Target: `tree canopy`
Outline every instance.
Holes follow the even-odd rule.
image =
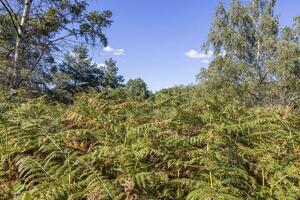
[[[145,99],[149,97],[151,92],[148,89],[147,84],[140,78],[136,78],[138,79],[131,79],[126,83],[126,87],[130,95],[136,98],[138,98]]]
[[[5,79],[2,84],[10,88],[16,88],[25,87],[33,89],[46,90],[48,82],[51,82],[51,67],[59,56],[58,54],[68,46],[72,40],[81,38],[87,43],[91,45],[99,44],[108,45],[107,39],[102,30],[108,27],[112,24],[111,18],[112,12],[108,10],[101,12],[87,10],[88,3],[84,0],[80,1],[66,0],[61,1],[53,0],[44,0],[36,1],[32,0],[14,1],[1,0],[0,13],[1,29],[0,35],[1,43],[1,55],[7,62],[1,65],[2,73],[5,73]]]
[[[204,47],[207,49],[212,48],[217,58],[210,64],[209,69],[204,69],[199,75],[199,80],[205,83],[209,90],[217,93],[221,90],[229,90],[237,97],[249,105],[261,104],[290,105],[294,106],[299,103],[299,62],[300,58],[299,41],[299,30],[297,30],[299,19],[295,18],[296,23],[294,27],[287,27],[280,29],[277,16],[274,11],[275,5],[275,0],[253,0],[245,4],[237,0],[232,0],[229,8],[227,8],[221,3],[217,8],[211,30],[208,36],[208,40]]]

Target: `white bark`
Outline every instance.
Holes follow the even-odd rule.
[[[32,0],[24,0],[24,4],[23,11],[21,19],[21,21],[18,26],[18,34],[17,34],[15,50],[14,61],[13,87],[16,88],[18,88],[20,83],[21,75],[22,64],[21,53],[22,48],[23,50],[24,44],[24,34],[29,16],[32,2]]]

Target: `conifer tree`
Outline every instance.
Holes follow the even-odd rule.
[[[124,79],[122,75],[118,75],[118,69],[116,61],[115,61],[111,58],[107,60],[106,59],[104,66],[102,66],[103,74],[103,76],[101,82],[101,86],[104,87],[108,87],[114,89],[123,85]]]
[[[6,72],[4,75],[8,81],[4,81],[4,86],[16,89],[20,87],[32,88],[39,88],[42,90],[48,87],[51,82],[51,68],[54,61],[66,48],[74,39],[84,41],[90,45],[102,44],[106,46],[108,42],[102,30],[112,23],[111,19],[112,12],[108,10],[101,12],[87,10],[88,2],[84,0],[80,1],[74,0],[64,0],[60,1],[54,0],[26,0],[22,1],[14,0],[10,1],[4,0],[0,0],[0,17],[1,25],[0,40],[1,48],[0,46],[1,58],[5,59],[6,63],[1,63],[1,72]]]
[[[66,54],[63,61],[59,66],[57,70],[56,77],[56,87],[60,89],[66,90],[72,94],[75,94],[76,92],[85,91],[90,88],[98,89],[99,91],[104,73],[96,64],[92,62],[92,59],[88,57],[88,50],[84,45],[79,45],[74,47],[71,53]]]

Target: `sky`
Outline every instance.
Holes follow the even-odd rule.
[[[102,64],[104,60],[112,57],[116,61],[119,68],[119,73],[125,77],[125,80],[137,78],[142,78],[147,84],[150,90],[155,91],[176,85],[187,84],[191,84],[196,82],[196,76],[200,69],[207,66],[212,56],[212,51],[205,54],[201,51],[201,47],[207,38],[211,24],[215,8],[220,0],[88,0],[90,10],[97,10],[110,9],[113,13],[113,25],[104,31],[109,40],[109,47],[103,48],[95,48],[91,49],[91,55],[96,63]],[[277,0],[277,11],[281,25],[293,25],[293,17],[300,15],[300,0]],[[229,0],[222,1],[227,5]]]

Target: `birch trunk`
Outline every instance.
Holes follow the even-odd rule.
[[[13,84],[12,83],[14,89],[18,88],[20,84],[22,64],[21,54],[21,51],[24,47],[24,34],[26,27],[27,20],[28,20],[32,2],[32,0],[24,0],[24,6],[20,24],[18,26],[18,32],[16,40],[15,52],[14,59],[14,65]]]

